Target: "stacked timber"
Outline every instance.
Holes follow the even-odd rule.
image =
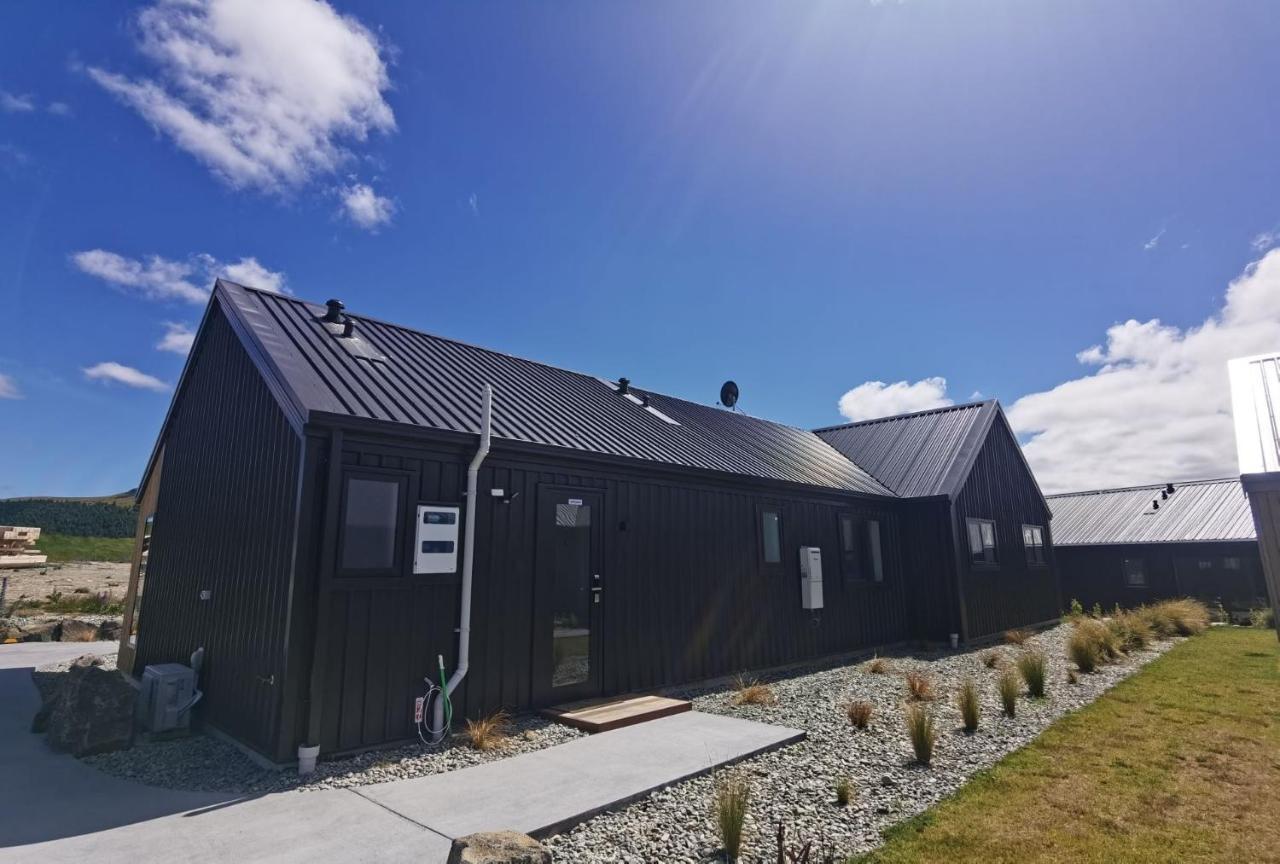
[[[34,547],[40,535],[41,529],[32,527],[0,526],[0,569],[44,565],[48,557]]]

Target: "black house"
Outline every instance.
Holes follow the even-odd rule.
[[[1088,609],[1096,603],[1108,610],[1117,605],[1131,607],[1158,600],[1189,596],[1238,614],[1269,605],[1250,505],[1238,477],[1111,489],[1048,496],[1054,512],[1055,548],[1064,599],[1077,599]]]
[[[218,281],[140,488],[140,520],[120,663],[139,675],[148,664],[183,660],[203,646],[204,720],[275,760],[287,761],[302,743],[332,754],[414,737],[414,702],[442,663],[456,685],[451,694],[457,717],[644,690],[910,640],[980,635],[1053,617],[1058,607],[1044,503],[994,402],[941,412],[931,435],[887,439],[876,452],[896,452],[901,471],[845,448],[861,426],[819,434],[498,353],[304,301]],[[884,423],[916,429],[920,416]],[[909,484],[917,469],[933,480]]]

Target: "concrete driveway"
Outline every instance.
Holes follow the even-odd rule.
[[[136,864],[141,861],[210,862],[306,861],[313,862],[445,861],[450,845],[448,839],[347,790],[278,793],[250,798],[214,793],[182,792],[147,786],[107,776],[68,756],[50,752],[43,737],[29,733],[29,722],[39,706],[39,697],[30,675],[32,667],[71,659],[87,652],[107,653],[115,649],[110,643],[29,643],[0,646],[0,862],[81,862]]]

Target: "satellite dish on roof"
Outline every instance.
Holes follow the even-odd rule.
[[[738,400],[739,396],[739,388],[733,380],[725,381],[720,390],[720,403],[727,408],[733,408]]]

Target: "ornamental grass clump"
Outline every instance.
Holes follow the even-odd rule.
[[[1013,669],[1008,669],[997,679],[997,690],[1002,706],[1004,714],[1010,718],[1016,715],[1017,700],[1020,690],[1020,681],[1017,673]]]
[[[859,730],[863,730],[867,729],[874,710],[870,702],[862,700],[848,702],[845,708],[847,717],[852,725]]]
[[[924,673],[911,669],[904,677],[909,697],[913,701],[930,701],[936,698],[931,679]]]
[[[505,711],[499,711],[493,714],[474,720],[467,720],[465,734],[469,744],[473,749],[484,751],[493,750],[505,746],[508,740],[507,732],[510,718]]]
[[[852,781],[847,777],[841,777],[837,783],[835,788],[836,800],[840,806],[847,806],[852,802],[854,791]]]
[[[740,774],[735,773],[718,779],[715,788],[714,808],[717,828],[722,846],[730,863],[738,861],[741,854],[745,820],[749,804],[751,791],[747,780]]]
[[[1046,672],[1046,657],[1040,652],[1028,652],[1018,659],[1018,669],[1027,687],[1028,693],[1031,697],[1042,698],[1045,694]]]
[[[1088,674],[1094,672],[1101,661],[1097,645],[1090,635],[1080,628],[1075,628],[1068,639],[1067,648],[1068,657],[1076,666],[1080,672]]]
[[[999,663],[1000,657],[996,651],[988,651],[982,655],[981,660],[983,664],[986,668],[992,669],[996,668]]]
[[[734,681],[734,688],[733,705],[753,705],[770,706],[776,704],[777,700],[771,688],[766,684],[760,683],[758,679],[739,676]]]
[[[1202,632],[1210,623],[1209,609],[1201,602],[1187,598],[1182,599],[1164,601],[1148,606],[1140,607],[1136,612],[1160,637],[1189,636]]]
[[[936,732],[933,714],[923,705],[916,703],[909,703],[906,707],[905,721],[914,754],[917,762],[926,767],[930,765],[936,741]]]
[[[960,711],[963,723],[963,728],[966,733],[971,734],[976,731],[979,725],[981,710],[981,705],[977,686],[972,678],[965,678],[957,695],[957,704]]]
[[[883,658],[877,656],[868,662],[865,667],[866,671],[871,674],[886,674],[891,670],[888,661]]]
[[[1008,629],[1003,635],[1006,643],[1018,646],[1024,646],[1035,635],[1031,630],[1024,628]]]
[[[1149,622],[1136,612],[1121,611],[1118,607],[1106,622],[1106,626],[1119,649],[1127,653],[1143,649],[1155,638],[1155,634]]]

